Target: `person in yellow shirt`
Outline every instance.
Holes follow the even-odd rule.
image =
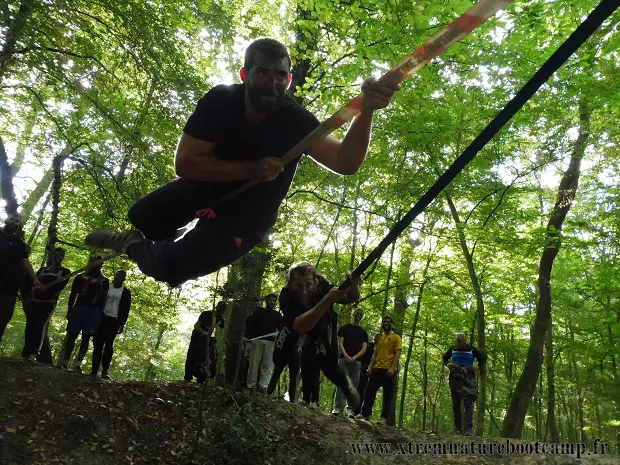
[[[381,415],[382,419],[386,420],[390,410],[393,401],[396,388],[395,381],[395,375],[398,368],[399,359],[402,351],[402,341],[401,337],[392,331],[392,317],[385,315],[382,320],[382,326],[383,332],[377,341],[374,353],[367,371],[367,375],[369,378],[365,393],[361,413],[356,417],[363,419],[368,420],[372,414],[372,410],[378,390],[383,386],[383,395],[385,399],[391,399],[391,402],[384,402]]]

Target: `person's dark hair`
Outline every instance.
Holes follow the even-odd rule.
[[[62,254],[64,257],[66,253],[66,250],[64,248],[56,247],[53,250],[52,254]]]
[[[389,320],[392,322],[393,322],[393,320],[391,316],[387,315],[386,315],[382,317],[382,321]]]
[[[306,276],[310,275],[315,279],[317,275],[316,269],[313,265],[307,262],[302,262],[292,266],[289,270],[287,274],[287,283],[290,283],[294,276]]]
[[[248,71],[253,67],[257,54],[261,53],[270,58],[286,58],[288,62],[289,70],[291,66],[291,59],[288,50],[282,43],[270,38],[262,38],[252,42],[246,49],[244,57],[244,68]]]
[[[271,297],[278,299],[276,298],[278,298],[277,294],[273,293],[269,293],[271,294],[267,294],[264,298],[265,300]]]

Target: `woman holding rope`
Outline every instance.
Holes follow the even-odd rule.
[[[144,273],[173,286],[210,273],[233,262],[248,252],[263,239],[276,220],[278,209],[292,182],[301,154],[288,164],[279,159],[320,124],[311,113],[295,103],[286,93],[292,79],[290,57],[287,48],[273,39],[258,39],[247,48],[240,76],[243,84],[229,86],[221,85],[214,87],[199,101],[196,109],[186,124],[177,149],[175,167],[179,178],[142,198],[129,210],[129,218],[136,230],[120,233],[100,229],[87,236],[86,242],[91,245],[127,254]],[[362,85],[364,108],[352,124],[343,141],[328,137],[316,139],[306,152],[315,161],[330,170],[343,175],[354,174],[362,164],[367,153],[374,111],[388,106],[399,85],[368,78]],[[212,205],[247,181],[259,182],[255,187],[219,204],[213,210]],[[197,216],[201,217],[196,227],[177,240],[186,225]]]

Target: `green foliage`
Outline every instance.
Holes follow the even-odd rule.
[[[78,245],[93,227],[126,228],[126,212],[136,199],[174,177],[172,157],[184,123],[200,96],[213,84],[236,79],[245,43],[266,34],[289,44],[296,69],[306,69],[295,96],[321,119],[328,116],[357,93],[363,78],[387,70],[472,4],[466,0],[400,2],[308,0],[275,4],[268,2],[146,2],[66,0],[44,4],[14,1],[0,5],[0,45],[5,48],[7,29],[22,24],[14,49],[1,57],[0,132],[13,166],[19,203],[29,202],[34,210],[25,232],[32,241],[32,263],[41,263],[50,213],[44,177],[55,155],[75,151],[64,161],[58,238]],[[617,416],[617,371],[613,366],[613,346],[617,346],[618,274],[620,211],[618,52],[620,41],[617,12],[472,162],[449,187],[484,298],[489,372],[485,432],[496,435],[524,361],[538,293],[538,263],[549,238],[546,224],[557,195],[558,180],[576,140],[580,100],[585,99],[592,109],[591,132],[576,198],[562,230],[562,246],[553,268],[552,281],[557,413],[562,439],[578,440],[579,395],[589,434],[611,437]],[[516,3],[406,81],[389,108],[375,114],[371,150],[357,175],[341,178],[304,159],[267,244],[261,249],[270,260],[243,271],[258,274],[262,295],[282,288],[285,270],[302,259],[318,264],[320,272],[336,283],[363,258],[569,34],[597,1],[550,2],[536,0]],[[465,331],[474,342],[475,295],[455,224],[443,197],[434,203],[366,276],[359,307],[365,311],[364,325],[371,335],[379,329],[380,315],[401,310],[404,354],[412,347],[402,424],[421,429],[425,391],[427,403],[425,429],[451,430],[450,396],[440,359],[458,331]],[[124,379],[180,379],[191,328],[200,310],[213,309],[228,280],[228,270],[185,285],[179,294],[144,276],[128,261],[117,259],[103,269],[108,276],[120,267],[127,267],[134,303],[126,331],[117,341],[113,376]],[[3,355],[19,355],[24,320],[19,308],[0,348]],[[531,405],[525,437],[543,437],[546,403]],[[55,352],[63,337],[67,291],[62,296],[49,332]],[[238,414],[221,433],[226,442],[255,430]],[[89,251],[68,246],[67,265],[74,270],[86,262]],[[322,407],[330,409],[332,385],[324,380]],[[259,438],[243,436],[246,443],[268,451]],[[543,374],[540,400],[546,398],[548,381]],[[344,324],[352,307],[338,308]],[[218,330],[220,354],[224,351],[225,335]],[[413,334],[417,302],[421,297],[420,314]],[[427,339],[427,364],[425,368],[423,336]],[[32,7],[19,15],[22,2]],[[424,368],[429,376],[424,390]]]

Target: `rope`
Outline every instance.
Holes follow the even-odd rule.
[[[243,342],[249,342],[260,339],[264,338],[278,335],[279,331],[276,331],[274,332],[260,336],[249,339],[243,338]]]
[[[414,220],[455,178],[467,165],[503,127],[530,99],[537,91],[579,48],[620,5],[619,0],[603,0],[517,93],[500,112],[438,179],[410,210],[389,232],[379,244],[358,266],[353,272],[353,276],[361,276],[405,230]],[[349,286],[348,279],[341,284],[340,289],[345,289]]]
[[[388,82],[400,82],[415,73],[433,59],[459,41],[498,12],[511,4],[514,0],[482,0],[475,5],[413,52],[401,62],[381,77],[379,81]],[[364,97],[361,93],[311,132],[280,158],[285,165],[291,162],[308,150],[313,142],[330,134],[362,111],[364,107]],[[197,212],[198,216],[214,215],[211,207],[224,203],[236,197],[251,187],[257,185],[260,181],[250,181],[213,202],[210,206]]]

